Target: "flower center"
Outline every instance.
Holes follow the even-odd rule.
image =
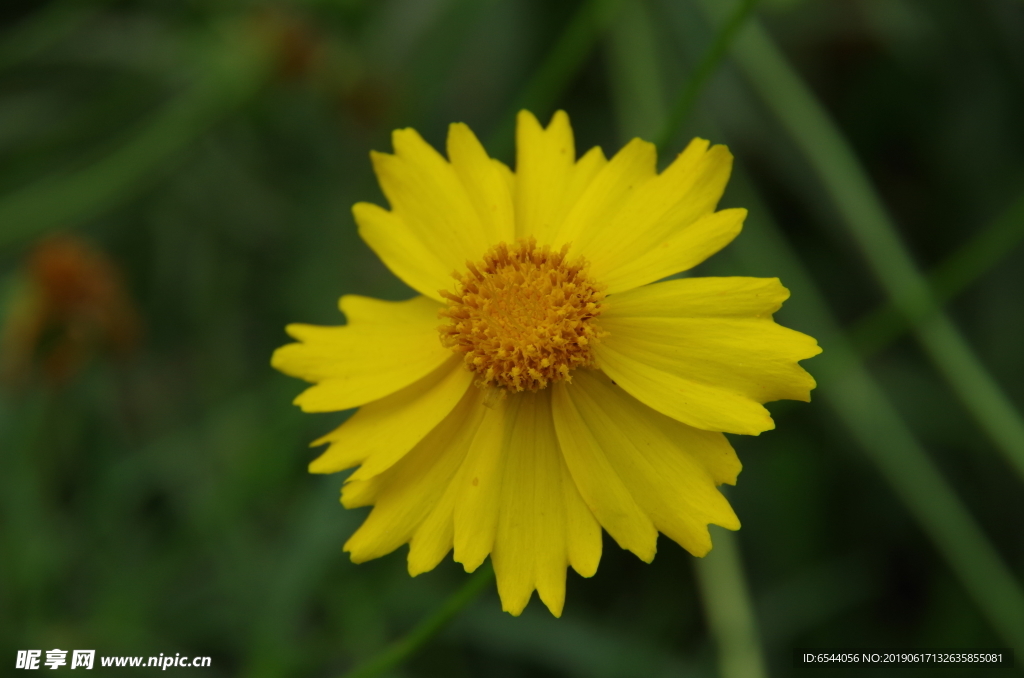
[[[592,321],[600,314],[604,290],[587,275],[587,262],[582,258],[566,261],[567,244],[558,253],[536,245],[534,238],[510,245],[501,243],[490,250],[479,263],[467,263],[468,273],[453,273],[458,282],[455,293],[441,291],[449,306],[438,314],[449,322],[439,328],[442,345],[464,354],[467,367],[480,376],[479,384],[500,386],[510,392],[544,389],[551,381],[571,380],[570,373],[576,366],[593,366],[592,347],[601,334]]]

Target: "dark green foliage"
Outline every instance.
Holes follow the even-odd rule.
[[[389,151],[391,129],[412,126],[441,149],[448,122],[465,121],[504,160],[512,161],[510,117],[524,101],[544,120],[560,107],[573,119],[579,152],[599,143],[611,155],[628,136],[672,138],[665,162],[693,135],[730,144],[738,169],[722,205],[751,208],[746,234],[696,274],[780,276],[795,292],[778,321],[812,334],[827,323],[808,297],[816,290],[865,356],[868,368],[1021,586],[1024,581],[1024,482],[975,422],[894,312],[819,175],[740,68],[727,58],[714,71],[680,130],[662,131],[673,102],[716,39],[700,3],[687,0],[540,2],[533,0],[298,0],[193,2],[54,0],[0,3],[0,324],[5,350],[24,323],[37,243],[53,232],[74,233],[107,255],[136,311],[142,332],[133,350],[117,352],[99,341],[77,345],[79,362],[61,378],[48,371],[45,342],[6,366],[0,389],[0,666],[12,672],[17,649],[96,649],[99,655],[209,655],[212,669],[176,669],[199,676],[336,676],[375,655],[442,604],[468,577],[451,561],[413,580],[405,572],[404,551],[356,567],[340,549],[367,511],[346,511],[336,501],[343,476],[309,476],[310,443],[348,414],[303,415],[289,403],[303,385],[270,369],[269,359],[288,322],[341,323],[335,300],[347,292],[398,300],[412,295],[358,238],[349,207],[360,200],[384,203],[367,158],[370,149]],[[950,315],[1010,401],[1024,408],[1024,210],[1024,2],[764,0],[754,12],[841,129]],[[770,406],[779,428],[755,438],[732,438],[746,469],[728,495],[745,526],[738,535],[771,675],[789,675],[795,646],[993,647],[1006,645],[928,531],[824,398]],[[712,676],[717,669],[691,557],[664,537],[653,565],[645,565],[606,538],[602,566],[590,581],[569,573],[565,616],[557,621],[535,600],[518,620],[503,613],[491,587],[395,676]],[[809,274],[806,289],[772,245],[773,222]]]

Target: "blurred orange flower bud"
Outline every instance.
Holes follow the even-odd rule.
[[[27,258],[27,265],[5,318],[0,343],[0,372],[6,382],[21,381],[38,367],[49,382],[57,384],[66,382],[94,355],[107,354],[116,358],[125,357],[138,343],[140,332],[139,316],[127,293],[116,265],[103,253],[82,239],[72,235],[63,234],[48,237],[40,242]]]
[[[321,66],[324,59],[324,47],[322,40],[308,20],[294,12],[280,7],[272,7],[259,10],[255,15],[254,24],[256,31],[266,41],[274,59],[278,77],[286,81],[302,80]]]

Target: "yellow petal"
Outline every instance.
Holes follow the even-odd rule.
[[[516,237],[521,238],[532,236],[542,243],[549,243],[557,227],[556,219],[562,205],[575,162],[575,150],[573,136],[568,117],[563,110],[556,112],[547,128],[542,128],[533,114],[527,111],[520,111],[517,118],[516,141],[517,142],[515,197]]]
[[[512,195],[507,178],[499,165],[493,162],[469,127],[461,123],[450,125],[447,146],[449,159],[477,214],[484,238],[490,246],[500,242],[513,242],[515,235],[515,230]],[[481,252],[475,256],[474,261],[481,256]]]
[[[341,502],[344,507],[349,509],[372,505],[376,500],[382,490],[386,485],[387,475],[379,475],[363,481],[346,482],[342,487],[341,496]]]
[[[655,368],[684,378],[738,393],[758,403],[787,399],[809,401],[815,380],[796,362],[817,354],[820,350],[813,338],[781,326],[766,318],[661,318],[606,319],[601,326],[609,332],[606,342],[616,351],[632,356]]]
[[[507,441],[506,437],[509,403],[519,402],[512,398],[500,398],[493,402],[488,402],[483,412],[481,423],[472,442],[463,468],[456,480],[458,491],[454,513],[454,560],[463,564],[466,571],[471,572],[481,565],[493,548],[500,501]]]
[[[590,245],[592,238],[600,236],[611,215],[621,210],[628,197],[656,175],[656,150],[653,144],[638,139],[634,139],[624,147],[592,177],[557,230],[553,243],[556,247],[568,242],[574,245],[573,252],[587,254],[595,250]]]
[[[546,389],[535,393],[525,392],[508,398],[519,401],[517,407],[510,408],[513,415],[501,491],[500,510],[492,557],[503,608],[514,615],[520,614],[535,588],[553,615],[560,616],[564,602],[566,569],[568,564],[565,492],[557,439],[552,421],[550,391]]]
[[[569,564],[585,577],[595,573],[601,554],[600,526],[585,504],[559,452],[551,411],[550,391],[507,395],[489,406],[456,482],[460,486],[453,511],[455,559],[472,571],[490,554],[493,561],[504,610],[518,616],[535,590],[554,615],[560,615],[564,602],[566,569]]]
[[[386,471],[365,481],[354,481],[346,484],[345,490],[354,485],[362,499],[371,498],[375,506],[364,523],[343,547],[357,563],[385,555],[410,540],[424,521],[438,505],[461,465],[480,420],[481,407],[479,389],[470,389],[452,412],[403,458]],[[348,506],[354,503],[354,495],[348,496],[343,491],[343,502]]]
[[[349,479],[361,481],[387,469],[407,452],[452,411],[471,384],[473,376],[466,368],[458,356],[452,355],[444,364],[426,377],[395,393],[365,405],[341,426],[312,444],[331,443],[327,450],[309,465],[311,473],[332,473],[363,464]]]
[[[687,226],[669,233],[655,245],[630,260],[620,260],[613,270],[598,272],[609,294],[630,290],[696,266],[726,246],[740,233],[748,211],[739,207],[707,214]]]
[[[567,547],[569,563],[577,573],[584,577],[591,577],[596,573],[602,553],[602,542],[601,527],[596,517],[584,501],[576,484],[566,464],[564,457],[559,457],[563,489],[565,494]]]
[[[646,562],[652,561],[656,552],[657,531],[646,512],[640,507],[615,471],[601,447],[582,418],[569,393],[583,388],[588,379],[586,372],[577,369],[572,384],[560,383],[553,385],[553,411],[555,425],[562,453],[575,485],[593,514],[604,528],[621,547],[631,551]]]
[[[699,429],[755,434],[775,426],[761,403],[782,399],[808,400],[815,381],[797,362],[821,352],[813,338],[775,324],[771,317],[788,293],[775,279],[722,278],[677,280],[641,288],[609,298],[607,309],[600,318],[600,328],[608,333],[594,349],[596,362],[625,390],[658,411]]]
[[[554,227],[541,236],[550,240],[541,240],[540,245],[553,245],[556,250],[567,242],[571,242],[571,238],[555,234],[565,229],[564,222],[566,218],[582,200],[585,193],[595,179],[608,163],[600,147],[593,147],[571,168],[568,180],[560,202],[551,219],[551,223]]]
[[[739,529],[739,522],[727,501],[717,489],[714,474],[705,463],[706,459],[735,458],[723,434],[698,430],[667,419],[631,397],[600,372],[577,370],[572,383],[565,386],[564,394],[572,404],[582,426],[589,430],[588,443],[597,445],[611,469],[657,528],[697,557],[705,555],[711,546],[707,525],[715,524],[731,529]],[[732,464],[738,471],[738,460]]]
[[[619,282],[620,278],[635,278],[644,282],[629,282],[634,287],[693,266],[727,243],[737,232],[736,213],[724,223],[702,224],[697,233],[685,234],[714,211],[728,181],[732,165],[732,156],[724,146],[708,147],[708,141],[695,139],[673,163],[660,174],[648,181],[637,182],[634,189],[624,194],[625,200],[586,230],[574,251],[584,255],[592,264],[592,274],[608,284],[610,293],[630,288]]]
[[[515,185],[515,176],[511,169],[501,161],[496,159],[492,159],[491,162],[497,169],[500,176],[506,185],[509,193],[511,196],[515,196],[516,192]]]
[[[789,290],[782,286],[778,278],[732,277],[696,277],[672,280],[627,291],[606,299],[603,305],[602,317],[617,319],[637,317],[686,317],[690,318],[711,317],[737,317],[742,318],[769,317],[781,308],[782,304],[789,296]]]
[[[512,234],[511,198],[502,171],[491,163],[466,125],[452,125],[449,148],[457,167],[450,163],[411,129],[396,130],[393,135],[394,154],[370,153],[380,185],[391,206],[390,212],[366,203],[358,203],[353,210],[363,238],[394,273],[423,294],[441,301],[438,290],[451,288],[450,272],[463,269],[467,260],[476,261],[496,242],[509,239]]]
[[[276,349],[271,362],[272,366],[287,374],[318,383],[298,396],[294,402],[307,412],[339,411],[358,406],[393,393],[424,377],[451,357],[451,351],[441,346],[436,330],[439,305],[430,299],[419,297],[400,302],[391,302],[350,295],[341,298],[340,308],[349,320],[345,326],[326,327],[298,324],[289,325],[286,329],[298,342]]]
[[[681,422],[700,429],[752,435],[774,428],[774,423],[769,413],[763,406],[744,396],[721,388],[690,380],[651,366],[637,357],[618,352],[609,346],[606,337],[594,352],[597,365],[626,391],[650,407]]]
[[[360,236],[394,274],[413,289],[430,298],[443,303],[444,299],[438,291],[452,286],[451,266],[433,252],[405,223],[399,216],[372,203],[358,203],[353,206],[353,215],[357,223]]]
[[[554,223],[561,224],[564,218],[578,203],[586,190],[608,163],[601,148],[595,146],[585,153],[576,163],[573,167],[557,214]]]
[[[411,539],[407,565],[410,576],[415,577],[436,567],[452,548],[454,531],[453,512],[456,499],[458,495],[458,488],[453,480],[445,489],[441,498],[416,530]]]

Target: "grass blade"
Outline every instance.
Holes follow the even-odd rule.
[[[706,556],[696,560],[696,570],[710,629],[717,645],[719,675],[723,678],[763,678],[768,675],[763,654],[755,616],[744,572],[736,535],[726,530],[715,529],[713,550]]]
[[[601,36],[610,24],[623,0],[588,0],[582,4],[543,61],[530,78],[490,137],[487,145],[491,156],[500,158],[511,154],[516,113],[522,109],[530,110],[545,122],[560,94],[582,66]]]
[[[937,303],[944,304],[959,294],[985,273],[993,268],[1024,239],[1024,194],[1022,194],[987,227],[949,256],[928,273],[928,284]],[[928,317],[927,308],[919,308],[911,318],[899,310],[892,301],[888,301],[860,319],[849,331],[852,344],[861,355],[867,357],[875,354]]]
[[[753,86],[782,123],[817,174],[844,218],[845,222],[893,304],[908,319],[927,315],[915,329],[917,339],[975,421],[1020,476],[1024,480],[1024,421],[958,330],[934,299],[926,279],[918,269],[899,237],[897,230],[854,153],[823,107],[788,63],[760,25],[753,22],[735,44],[734,55]]]
[[[372,678],[400,665],[419,650],[468,604],[474,600],[486,586],[493,582],[494,578],[493,568],[487,563],[482,566],[451,596],[433,613],[418,624],[408,635],[362,665],[345,674],[345,678]]]
[[[994,630],[1009,645],[1019,651],[1024,648],[1024,591],[976,522],[897,411],[889,397],[868,371],[853,349],[810,275],[769,217],[767,208],[739,171],[733,180],[733,190],[751,212],[751,227],[729,247],[749,272],[777,274],[793,292],[785,307],[796,328],[813,334],[826,350],[809,365],[819,382],[816,393],[824,398],[889,483],[964,586]]]
[[[53,228],[63,227],[95,217],[133,195],[149,183],[161,170],[166,168],[199,136],[254,94],[263,83],[268,72],[268,51],[245,26],[235,26],[220,35],[210,37],[210,42],[204,46],[199,64],[203,71],[200,81],[189,91],[157,113],[106,155],[81,171],[51,176],[0,197],[0,248],[37,236]]]
[[[685,86],[676,97],[669,115],[655,141],[660,154],[665,152],[689,116],[705,84],[715,72],[731,45],[738,31],[745,23],[759,0],[741,0],[725,22],[718,27],[712,44],[688,79]]]

